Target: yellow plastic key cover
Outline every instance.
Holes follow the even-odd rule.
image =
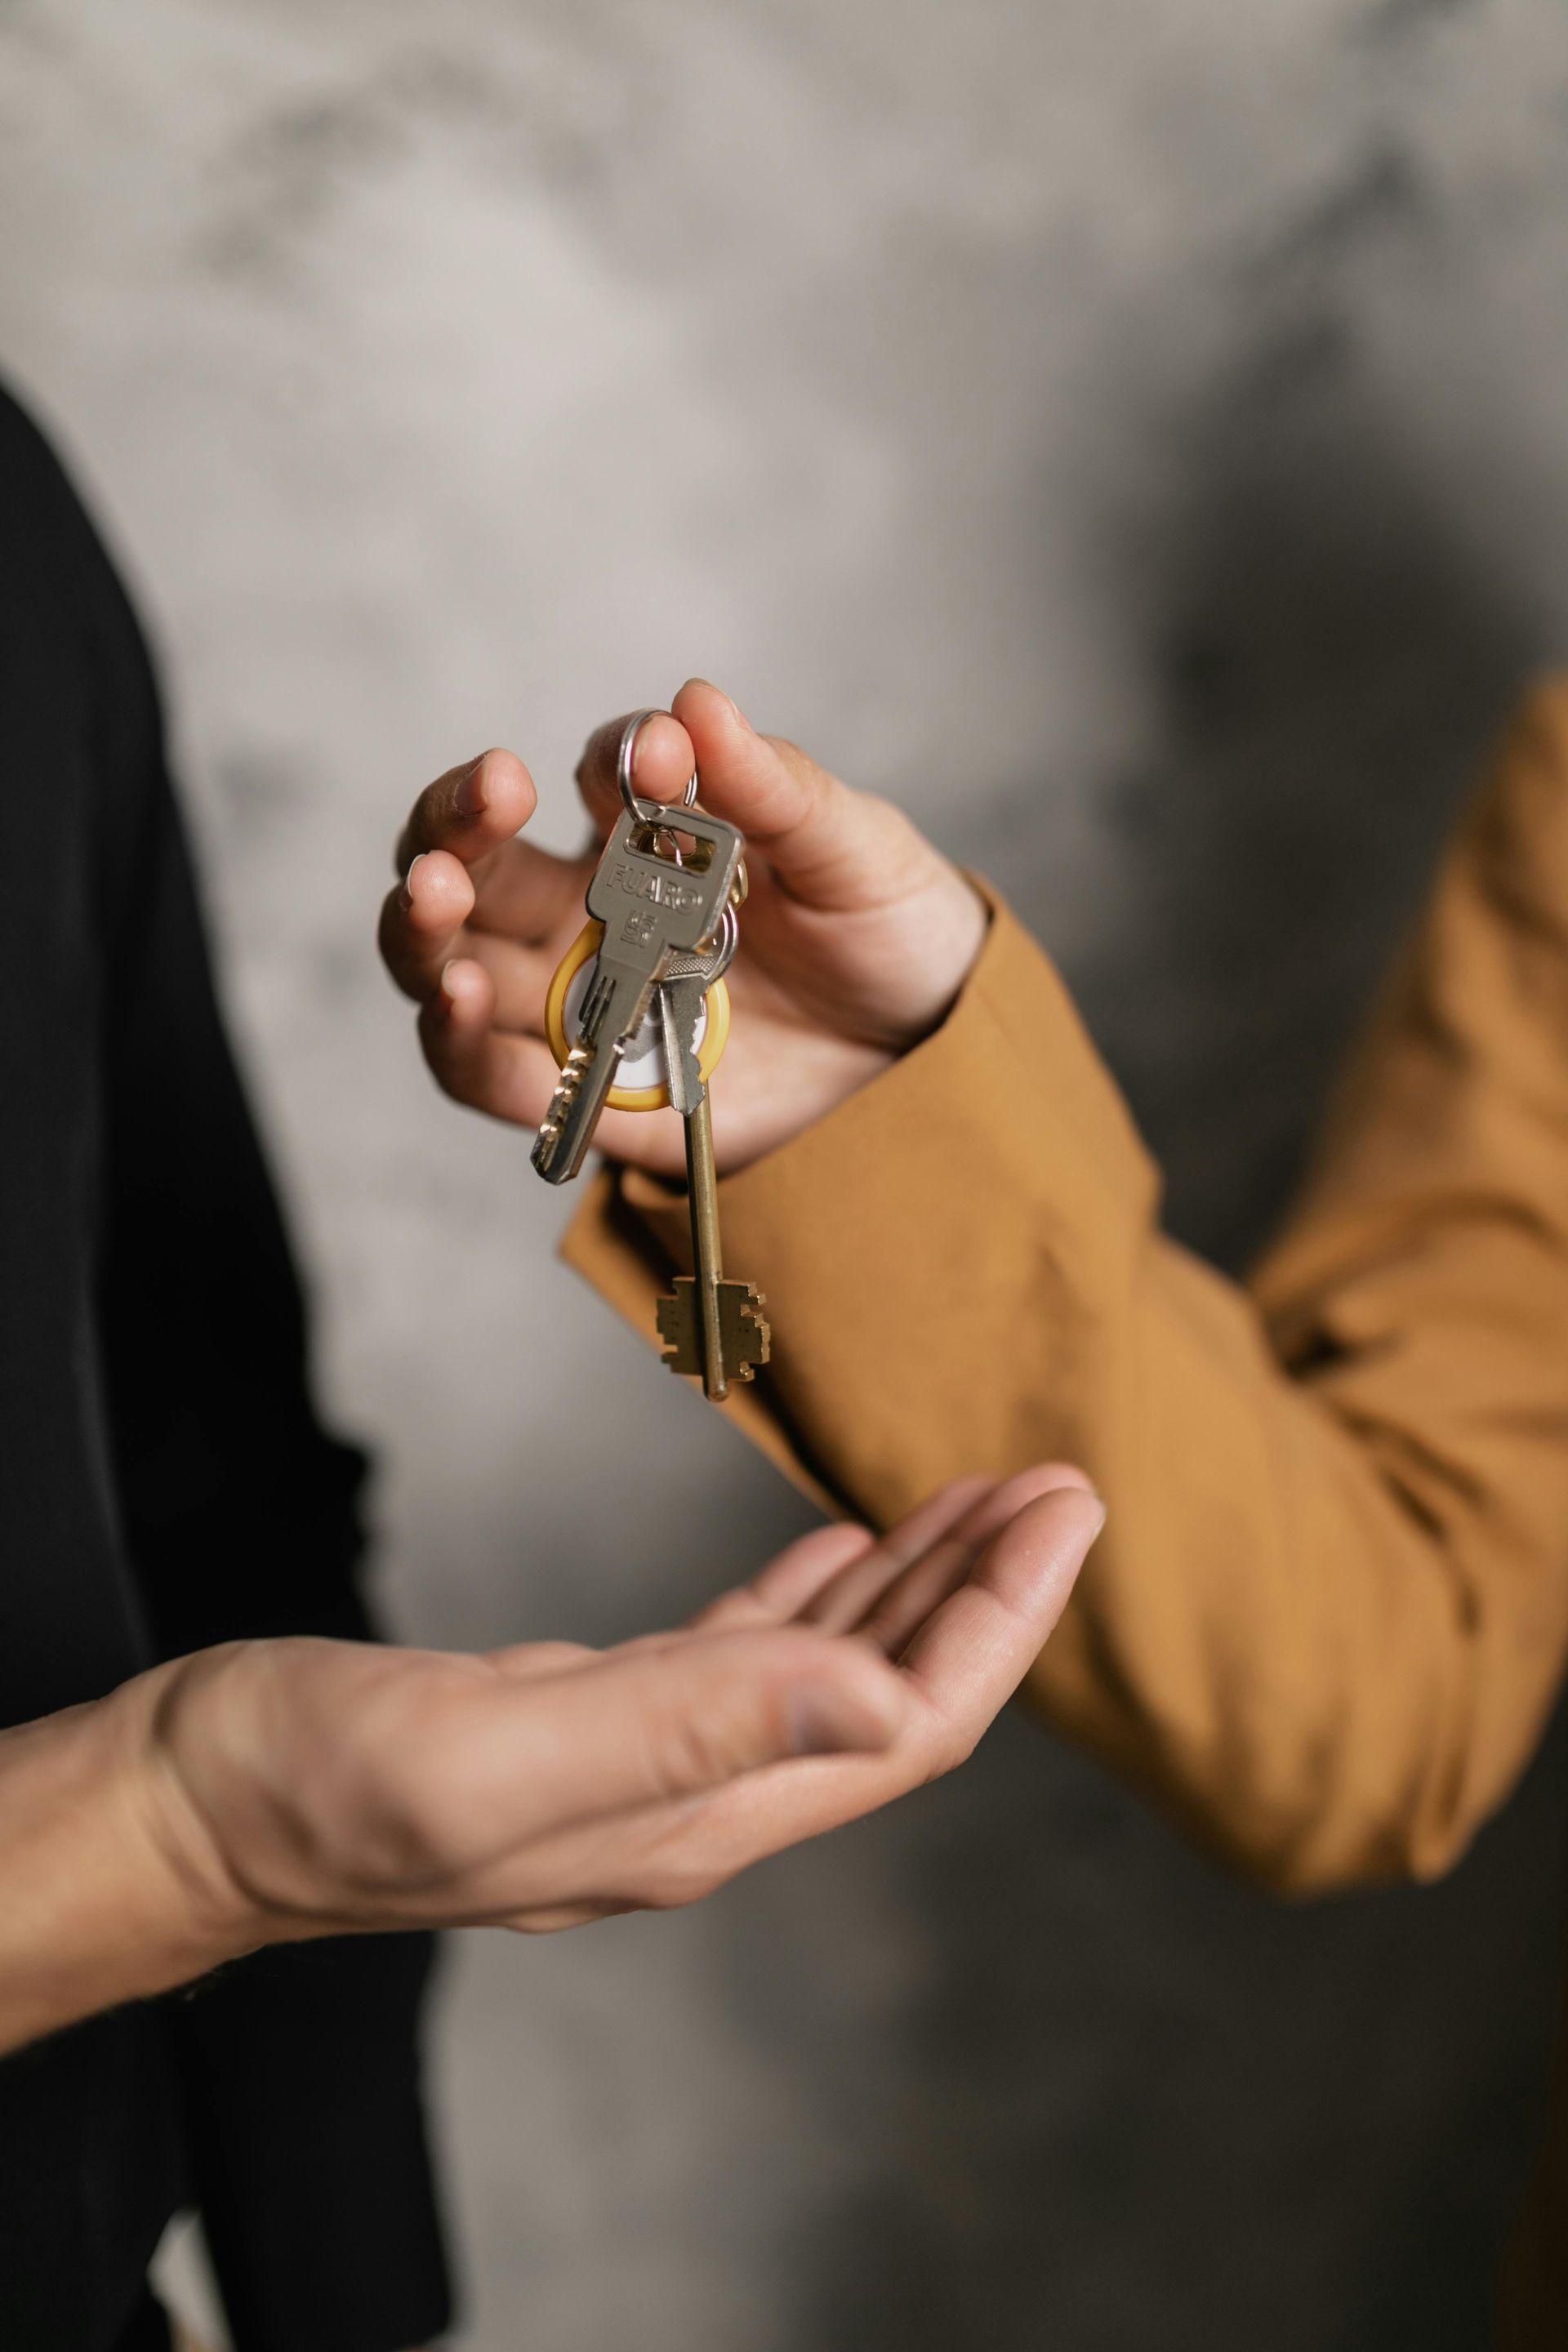
[[[584,969],[597,954],[604,937],[604,925],[591,919],[567,951],[550,983],[545,1010],[546,1036],[558,1066],[563,1066],[577,1034],[576,1009],[586,982]],[[705,1024],[699,1041],[697,1060],[705,1084],[709,1081],[727,1045],[731,1018],[730,1000],[725,982],[720,978],[708,992],[705,1001]],[[616,1086],[607,1096],[608,1107],[627,1111],[646,1111],[669,1107],[668,1087],[662,1083],[647,1086]],[[584,973],[583,988],[574,992],[573,983]],[[568,996],[575,997],[569,1013]]]

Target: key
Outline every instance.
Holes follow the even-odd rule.
[[[582,1029],[564,1066],[532,1151],[532,1165],[551,1183],[568,1181],[579,1171],[627,1042],[637,1032],[673,955],[694,952],[718,933],[735,883],[743,843],[737,828],[694,807],[672,813],[679,833],[693,844],[679,863],[658,851],[666,832],[628,809],[618,815],[586,893],[587,912],[605,925],[595,973],[582,1008]]]
[[[658,1322],[668,1368],[679,1374],[701,1376],[708,1399],[722,1402],[731,1381],[748,1381],[769,1357],[771,1337],[762,1294],[744,1282],[723,1279],[710,1101],[698,1057],[696,1038],[705,993],[715,974],[697,959],[672,961],[658,994],[670,1104],[683,1118],[694,1275],[676,1279],[673,1296],[658,1301]]]
[[[559,965],[546,994],[544,1033],[558,1066],[563,1066],[580,1033],[582,1003],[594,978],[603,926],[589,920]],[[624,1050],[607,1107],[640,1112],[669,1107],[665,1045],[657,992],[643,1022]],[[730,1000],[722,976],[711,980],[705,1001],[699,1048],[700,1070],[709,1079],[729,1040]],[[682,959],[673,960],[668,974],[673,977]]]

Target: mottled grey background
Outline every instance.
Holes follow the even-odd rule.
[[[1559,0],[539,0],[0,1],[0,353],[62,432],[134,566],[174,678],[179,743],[226,948],[231,994],[320,1283],[325,1387],[340,1421],[379,1444],[382,1582],[403,1628],[445,1643],[624,1632],[668,1618],[804,1524],[804,1510],[551,1262],[562,1202],[530,1177],[523,1141],[460,1117],[429,1090],[368,944],[395,816],[426,775],[494,739],[536,763],[552,840],[574,837],[569,766],[588,724],[704,670],[855,779],[898,795],[966,858],[996,870],[1068,967],[1171,1171],[1178,1228],[1234,1260],[1276,1202],[1347,1014],[1382,958],[1484,738],[1525,668],[1568,640],[1568,22]],[[1558,1928],[1562,1750],[1447,1887],[1286,1913],[1213,1873],[1085,1764],[1015,1721],[956,1782],[742,1884],[700,1912],[541,1945],[472,1939],[452,1958],[437,2083],[470,2272],[472,2352],[1454,2352],[1481,2340],[1488,2266],[1534,2116]]]

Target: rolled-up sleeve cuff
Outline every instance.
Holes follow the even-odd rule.
[[[1055,1353],[1052,1334],[1121,1285],[1131,1234],[1147,1224],[1156,1189],[1149,1160],[1053,966],[998,898],[986,892],[993,916],[983,950],[952,1011],[934,1034],[792,1140],[723,1181],[720,1189],[726,1270],[763,1291],[773,1336],[770,1368],[723,1408],[751,1439],[823,1499],[847,1496],[876,1517],[904,1507],[913,1432],[939,1428],[931,1480],[1016,1459],[1018,1432],[998,1424],[999,1396],[1021,1392],[1016,1375],[1000,1383],[986,1372],[997,1350]],[[651,1340],[658,1290],[690,1264],[685,1194],[634,1171],[605,1171],[564,1240],[563,1255]]]

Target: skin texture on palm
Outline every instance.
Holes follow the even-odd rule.
[[[695,768],[703,804],[745,832],[751,887],[729,983],[734,1022],[712,1104],[716,1157],[721,1173],[739,1170],[821,1117],[937,1027],[952,1005],[984,941],[987,912],[967,880],[890,804],[847,789],[792,744],[756,733],[717,688],[694,679],[637,736],[633,782],[643,797],[676,802]],[[397,846],[401,882],[382,908],[381,949],[395,982],[420,1004],[420,1041],[434,1076],[457,1100],[526,1127],[539,1125],[557,1075],[544,1035],[544,1002],[552,974],[584,922],[584,891],[617,804],[614,763],[623,722],[616,719],[590,738],[577,776],[596,839],[578,859],[559,859],[516,837],[537,804],[531,778],[513,753],[497,749],[440,778],[419,798]],[[678,1175],[685,1163],[675,1115],[606,1111],[595,1139],[611,1156],[661,1174]]]
[[[235,1643],[153,1670],[100,1701],[0,1737],[0,2050],[116,2001],[154,1992],[263,1944],[424,1925],[491,1925],[544,1933],[635,1907],[665,1908],[696,1900],[757,1859],[871,1811],[962,1761],[1010,1696],[1056,1622],[1103,1514],[1077,1472],[1047,1465],[1003,1484],[970,1480],[943,1491],[880,1540],[852,1526],[816,1530],[683,1629],[603,1652],[538,1643],[475,1657],[305,1639]]]

